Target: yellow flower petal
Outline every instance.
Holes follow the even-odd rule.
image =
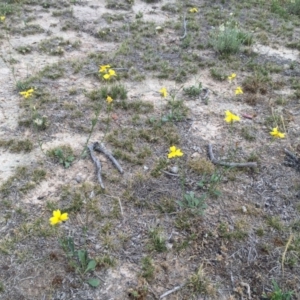
[[[240,117],[236,115],[235,115],[228,110],[226,111],[225,112],[225,118],[224,120],[228,123],[233,123],[235,121],[240,121]]]
[[[113,100],[114,99],[109,96],[107,96],[106,101],[109,103],[111,103]]]
[[[60,223],[59,219],[55,217],[51,217],[49,220],[51,225],[55,225],[59,223]]]
[[[2,22],[5,21],[6,17],[4,16],[0,16],[0,19]]]
[[[179,148],[178,150],[175,146],[171,146],[170,149],[170,151],[168,155],[168,158],[173,158],[178,156],[182,156],[183,154]]]
[[[51,225],[55,225],[67,220],[68,220],[68,213],[63,213],[62,215],[60,210],[56,210],[52,213],[53,215],[54,216],[49,219]]]
[[[62,215],[61,213],[60,220],[63,221],[64,221],[68,220],[68,213],[63,213]]]
[[[198,9],[194,7],[190,9],[189,12],[192,13],[197,13],[198,11]]]
[[[243,94],[243,91],[241,87],[237,87],[235,91],[235,93],[236,95]]]
[[[102,76],[104,77],[103,78],[107,80],[110,79],[111,75],[107,74],[106,74]]]
[[[278,132],[278,127],[275,127],[275,129],[274,127],[270,133],[273,137],[278,138],[283,138],[285,137],[285,133],[283,133],[279,131]]]
[[[112,69],[111,70],[110,68],[108,72],[110,76],[116,76],[116,72]]]
[[[100,68],[99,72],[101,73],[105,73],[106,72],[109,67],[110,69],[110,65],[101,65]]]
[[[164,87],[162,87],[159,92],[160,92],[161,96],[165,98],[167,97],[167,89]]]

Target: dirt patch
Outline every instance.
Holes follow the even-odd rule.
[[[187,299],[273,299],[276,281],[282,293],[293,292],[292,299],[299,299],[299,265],[300,257],[299,234],[299,195],[298,162],[300,139],[299,122],[300,68],[297,41],[297,19],[283,3],[277,3],[278,7],[246,1],[239,2],[203,1],[188,3],[173,1],[108,1],[49,1],[41,3],[34,1],[11,1],[0,8],[1,47],[0,68],[0,84],[4,87],[0,97],[0,180],[0,234],[0,287],[1,299]],[[122,166],[124,173],[119,172],[110,157],[102,153],[94,153],[102,165],[101,174],[105,189],[101,188],[86,146],[97,141],[105,144],[106,149]],[[68,214],[68,221],[52,227],[48,221],[57,209]],[[219,39],[228,31],[240,45],[235,49],[231,41],[225,48]],[[255,168],[227,167],[223,165],[254,162]],[[213,165],[208,155],[208,143],[212,146],[217,163]],[[292,152],[294,163],[286,159],[286,148]],[[267,46],[267,41],[278,40],[278,46]],[[225,118],[225,111],[231,111],[232,123]]]

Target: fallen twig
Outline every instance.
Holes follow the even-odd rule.
[[[118,162],[109,151],[105,148],[103,144],[98,144],[100,143],[96,142],[93,145],[93,149],[104,154],[111,160],[114,165],[118,170],[121,174],[123,174],[123,170],[119,163]]]
[[[208,153],[209,157],[213,164],[216,164],[229,167],[248,167],[255,168],[257,167],[257,163],[255,162],[242,163],[226,162],[218,161],[214,156],[212,149],[212,145],[210,144],[208,144]]]
[[[181,285],[176,287],[171,290],[170,290],[166,292],[162,295],[161,295],[159,299],[161,299],[171,294],[172,293],[173,293],[179,290],[185,286],[185,284],[183,284]]]
[[[289,158],[290,160],[290,158],[295,161],[298,162],[298,157],[293,153],[286,149],[284,149],[285,154],[286,153]]]
[[[288,248],[291,243],[293,238],[293,234],[291,233],[289,238],[285,247],[285,249],[282,255],[282,260],[281,264],[282,268],[282,276],[284,276],[284,264],[285,258]]]
[[[102,189],[104,189],[105,188],[102,180],[101,173],[101,164],[98,158],[95,156],[94,151],[94,144],[92,144],[87,146],[90,152],[90,155],[96,167],[96,172],[98,181]]]
[[[107,195],[105,196],[110,197],[118,200],[119,204],[122,217],[123,217],[123,209],[120,198],[115,196]]]
[[[251,294],[250,287],[248,283],[240,282],[240,285],[247,288],[247,290],[248,298],[251,299]]]
[[[209,89],[207,88],[203,88],[203,90],[205,93],[203,97],[202,96],[202,100],[206,100],[207,96],[208,98],[209,93]]]
[[[163,173],[168,174],[166,175],[174,176],[178,177],[180,175],[172,173],[171,173],[167,171],[162,170]]]
[[[183,24],[184,32],[183,36],[180,37],[180,40],[184,39],[186,37],[187,33],[187,22],[185,14],[184,13],[184,17]]]

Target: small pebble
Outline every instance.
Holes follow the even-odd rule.
[[[196,152],[194,152],[191,156],[191,158],[199,158],[200,157],[200,153]]]
[[[179,169],[178,166],[174,166],[170,168],[170,170],[173,174],[177,174]]]
[[[82,177],[81,173],[78,173],[75,177],[75,179],[77,183],[81,183],[82,181]]]
[[[245,213],[247,212],[247,208],[244,206],[242,206],[242,212]]]
[[[166,243],[166,245],[167,249],[171,250],[173,246],[171,243]]]

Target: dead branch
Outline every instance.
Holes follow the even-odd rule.
[[[90,144],[92,145],[88,145],[88,147],[90,154],[91,158],[93,161],[96,167],[96,172],[98,181],[102,189],[104,189],[105,188],[102,180],[101,173],[101,164],[98,158],[95,156],[94,151],[94,144]]]
[[[212,145],[210,144],[208,144],[208,152],[209,158],[212,162],[214,164],[230,167],[248,167],[255,168],[257,167],[257,163],[255,162],[242,163],[226,162],[218,161],[214,156],[212,149]]]
[[[285,249],[282,255],[282,260],[281,264],[282,268],[282,274],[284,277],[284,263],[286,255],[288,248],[291,243],[293,238],[293,234],[291,233],[289,238],[285,247]]]
[[[181,284],[181,285],[174,288],[173,289],[166,292],[162,295],[161,295],[159,299],[161,299],[171,294],[172,293],[173,293],[179,290],[185,286],[185,284]]]
[[[180,40],[184,39],[186,37],[187,33],[187,22],[186,17],[184,14],[183,24],[184,32],[183,36],[180,37]]]
[[[296,161],[298,161],[298,157],[293,153],[286,149],[284,149],[284,151],[287,155],[287,156]]]
[[[162,170],[162,172],[166,174],[172,176],[176,176],[177,177],[180,175],[172,173]]]
[[[247,288],[247,290],[248,298],[251,299],[251,294],[250,287],[248,283],[240,282],[240,285]]]
[[[208,96],[210,91],[209,90],[208,88],[203,88],[204,93],[205,92],[204,96],[202,96],[202,100],[205,101]]]
[[[122,217],[123,217],[123,209],[120,198],[115,196],[108,195],[106,194],[107,197],[110,197],[118,200],[119,204]]]
[[[98,144],[100,143],[96,142],[93,145],[93,149],[104,154],[111,160],[113,164],[118,170],[121,174],[123,174],[123,170],[119,163],[118,162],[113,156],[105,147],[103,144]]]

